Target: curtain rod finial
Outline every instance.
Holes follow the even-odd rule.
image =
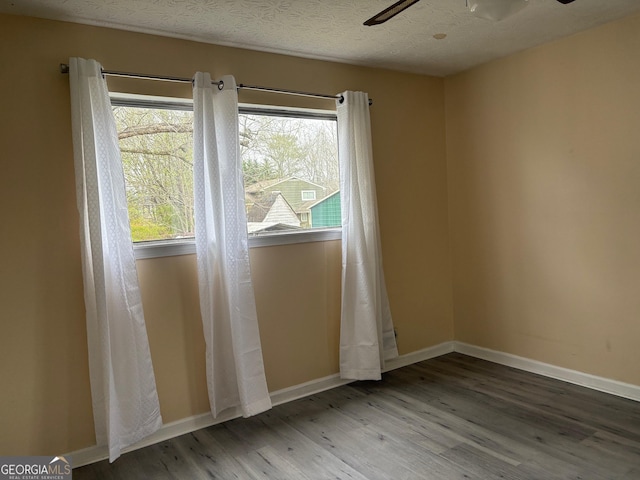
[[[59,65],[60,71],[60,73],[64,74],[68,74],[69,72],[69,65],[67,64],[62,63]]]

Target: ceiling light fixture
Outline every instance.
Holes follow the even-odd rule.
[[[528,0],[466,0],[467,6],[472,13],[479,17],[495,21],[500,21],[516,13],[528,5]]]

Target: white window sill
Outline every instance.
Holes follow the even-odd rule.
[[[266,234],[256,235],[249,237],[249,248],[295,244],[336,240],[341,240],[341,228],[331,228],[329,229],[319,229],[272,234]],[[134,253],[136,259],[144,259],[173,256],[196,254],[195,242],[192,238],[182,240],[173,240],[138,243],[134,243]]]

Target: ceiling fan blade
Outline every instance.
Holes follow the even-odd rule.
[[[567,4],[571,3],[575,0],[556,0],[560,3],[565,4]]]
[[[420,0],[401,0],[387,8],[364,22],[364,25],[369,26],[377,25],[381,24],[385,22],[419,1]]]

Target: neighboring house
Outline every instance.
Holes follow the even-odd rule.
[[[265,192],[254,197],[254,201],[248,208],[247,215],[248,229],[249,233],[254,233],[268,231],[296,229],[300,227],[300,220],[289,204],[280,192]]]
[[[335,227],[341,226],[341,201],[340,192],[339,190],[322,199],[309,206],[311,216],[310,223],[312,228]]]
[[[299,226],[303,228],[311,227],[309,207],[327,195],[327,188],[305,180],[295,177],[290,177],[282,180],[259,182],[246,188],[246,202],[248,210],[255,204],[261,202],[266,193],[280,193],[284,198],[295,213],[300,222]]]

